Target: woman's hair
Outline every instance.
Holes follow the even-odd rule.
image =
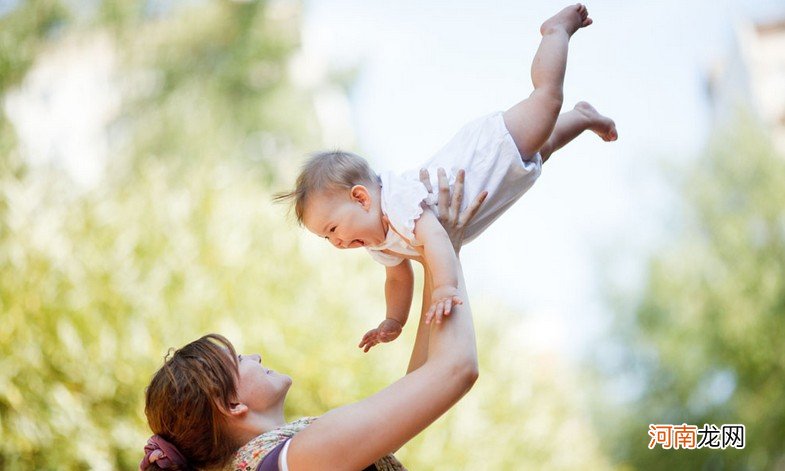
[[[154,433],[162,437],[177,448],[187,461],[189,469],[221,466],[240,446],[229,436],[225,418],[231,402],[236,398],[239,373],[237,358],[233,345],[224,337],[217,334],[209,334],[173,352],[168,353],[163,365],[154,375],[146,391],[145,413],[150,427]],[[149,469],[158,470],[153,463]]]
[[[302,224],[304,207],[309,196],[327,190],[351,189],[354,185],[363,185],[370,186],[378,183],[378,177],[373,171],[365,159],[353,153],[338,150],[315,153],[304,164],[296,181],[295,189],[289,192],[275,194],[274,202],[292,202],[298,223]]]

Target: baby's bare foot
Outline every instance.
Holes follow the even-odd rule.
[[[592,19],[588,17],[588,9],[582,4],[576,4],[565,8],[555,15],[544,22],[541,27],[541,33],[543,36],[552,32],[562,30],[566,32],[570,36],[575,33],[578,29],[592,24]]]
[[[594,132],[605,141],[613,141],[617,140],[618,136],[615,124],[613,120],[600,114],[593,106],[586,102],[582,101],[576,104],[574,109],[584,115],[589,121],[588,129]]]

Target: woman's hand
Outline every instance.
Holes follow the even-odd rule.
[[[446,231],[452,243],[455,253],[458,255],[463,242],[465,228],[474,217],[487,196],[488,192],[483,190],[464,211],[460,210],[463,200],[465,173],[463,169],[458,171],[454,185],[451,191],[446,173],[442,167],[437,170],[438,184],[437,217]],[[429,172],[425,169],[420,169],[420,180],[429,192],[433,193]]]

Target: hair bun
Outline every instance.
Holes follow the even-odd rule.
[[[145,471],[153,464],[162,470],[170,469],[175,470],[187,468],[187,461],[177,448],[172,444],[159,435],[153,435],[148,441],[144,448],[145,455],[140,463],[139,468],[141,471]]]

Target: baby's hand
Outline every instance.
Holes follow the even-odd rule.
[[[425,321],[428,325],[435,317],[436,323],[441,323],[443,316],[448,316],[451,312],[452,306],[463,304],[462,300],[458,296],[458,289],[454,286],[445,285],[437,287],[432,292],[431,297],[432,303],[426,315]]]
[[[385,343],[393,341],[399,336],[402,331],[402,324],[395,319],[387,318],[380,323],[378,327],[370,330],[364,335],[358,347],[363,349],[366,354],[371,348],[379,343]]]

